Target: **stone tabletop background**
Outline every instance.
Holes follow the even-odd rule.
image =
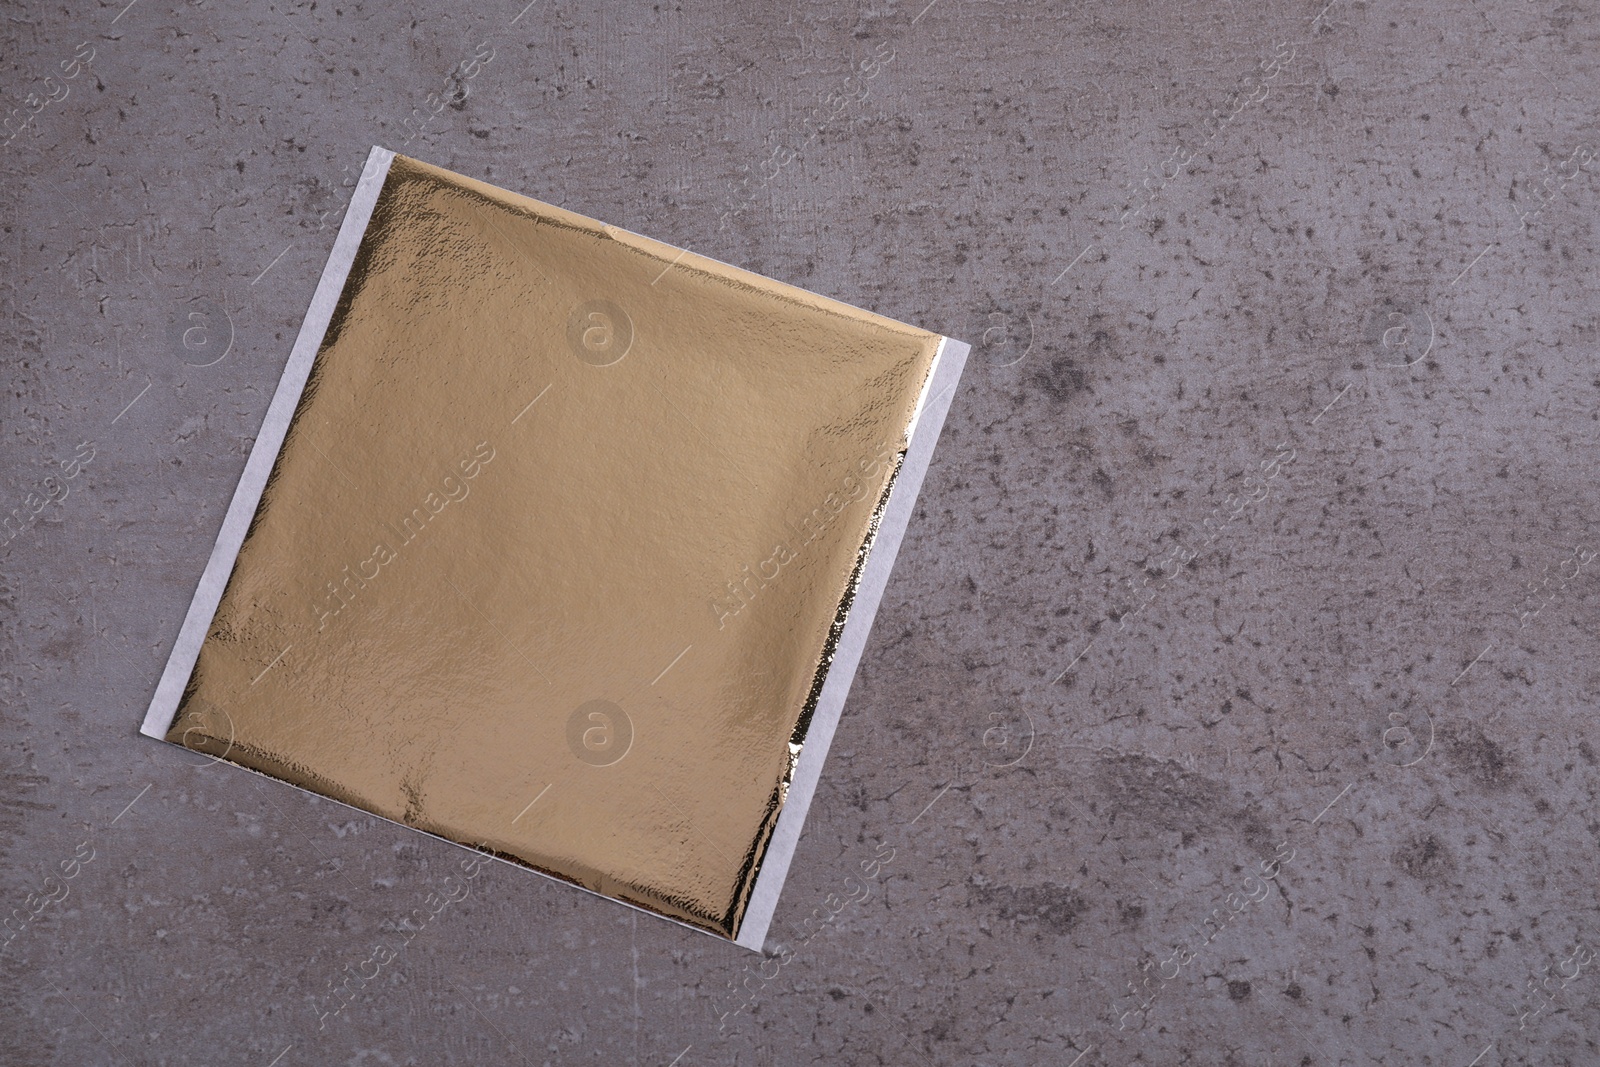
[[[0,957],[0,1063],[267,1067],[477,1064],[1429,1065],[1600,1063],[1600,924],[1596,896],[1600,587],[1597,237],[1600,21],[1594,2],[1369,0],[1081,4],[986,0],[496,5],[79,0],[8,7],[0,24],[3,197],[0,616],[0,891],[10,919]],[[823,776],[764,957],[497,863],[455,895],[458,848],[136,734],[369,148],[374,142],[975,345]]]

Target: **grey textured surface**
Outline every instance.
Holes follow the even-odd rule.
[[[1600,315],[1595,279],[1600,11],[1563,1],[1071,5],[1032,3],[570,5],[181,4],[8,6],[0,94],[32,124],[5,146],[1,512],[27,528],[0,547],[1,885],[12,933],[0,957],[0,1063],[21,1065],[784,1064],[1591,1064],[1600,1062],[1596,889],[1600,577],[1595,571]],[[498,864],[432,916],[460,850],[135,734],[327,253],[346,189],[374,142],[976,344],[800,844],[766,959]]]

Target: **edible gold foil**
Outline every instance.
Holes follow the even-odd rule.
[[[396,155],[167,738],[391,819],[481,849],[729,938],[736,936],[879,515],[893,481],[941,338],[408,158]]]

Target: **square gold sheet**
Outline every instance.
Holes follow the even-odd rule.
[[[737,937],[839,639],[945,339],[420,162],[375,151],[387,174],[368,174],[370,222],[347,218],[342,242],[359,241],[299,396],[280,390],[294,412],[271,466],[231,569],[226,579],[187,676],[177,651],[163,685],[177,711],[150,733],[729,938]]]

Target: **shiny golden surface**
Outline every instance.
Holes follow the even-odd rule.
[[[735,936],[866,547],[907,439],[907,426],[934,358],[938,337],[397,155],[264,496],[168,738],[457,842],[467,843],[729,937]]]

